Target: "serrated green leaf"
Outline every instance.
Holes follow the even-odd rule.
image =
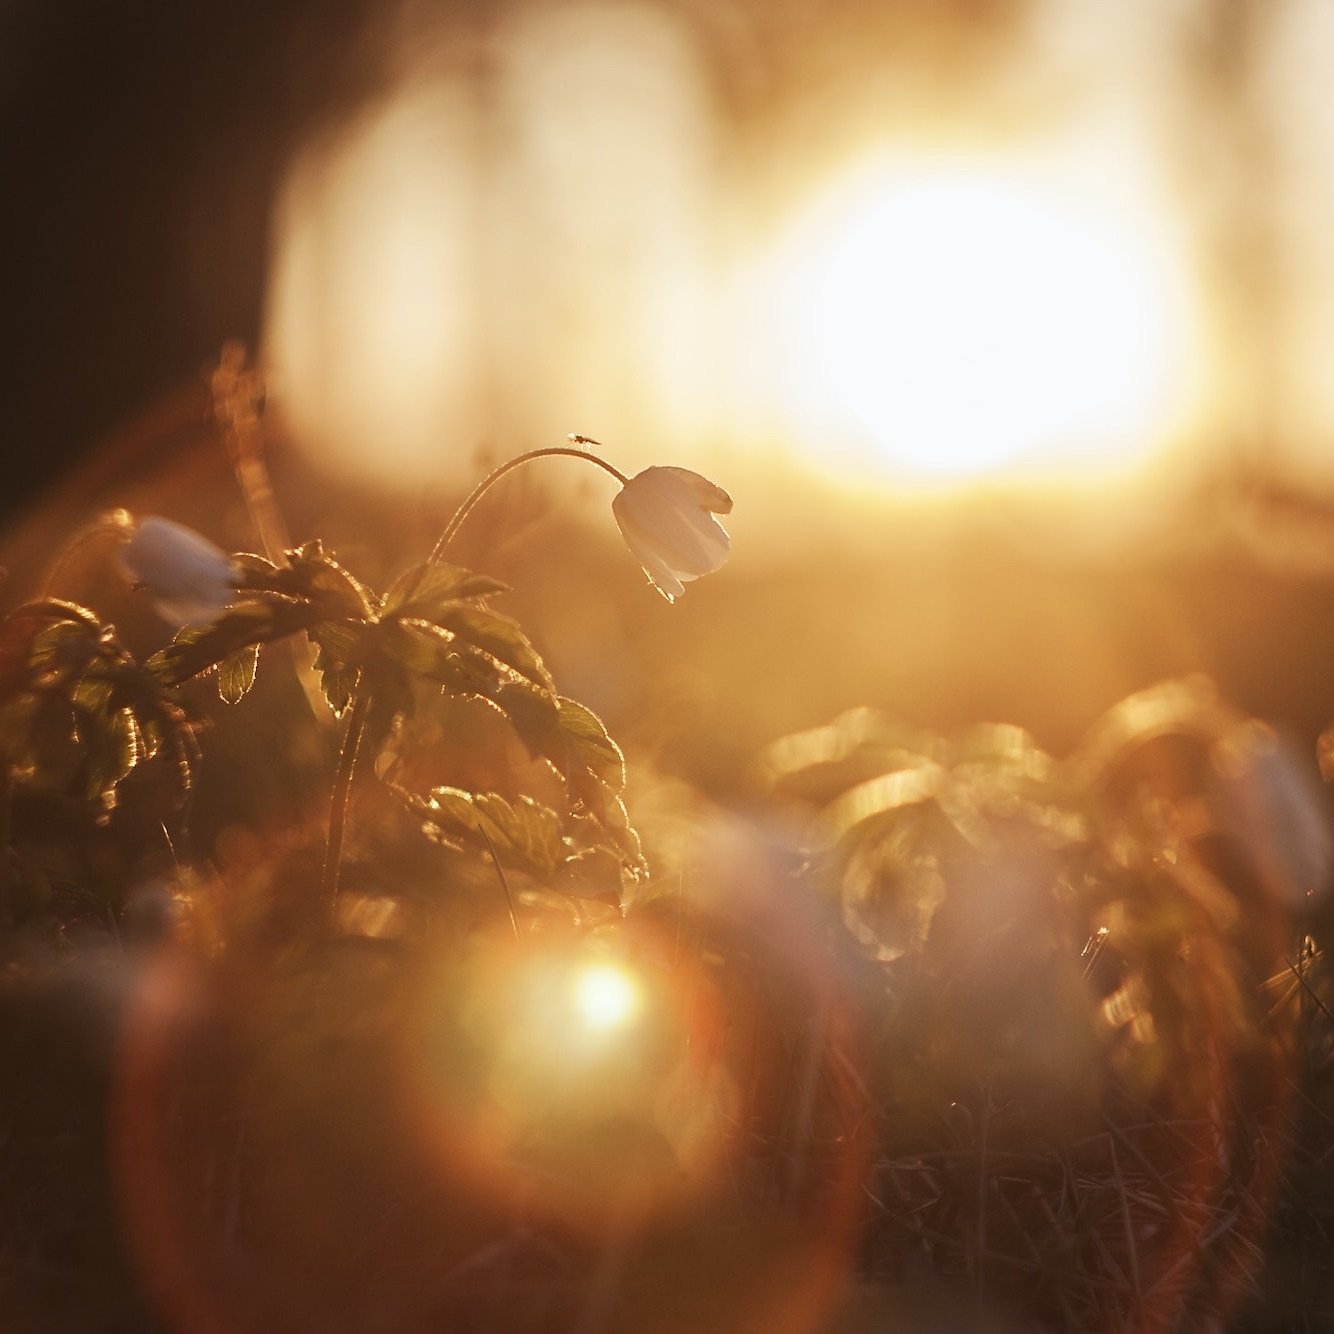
[[[601,781],[616,795],[625,788],[625,767],[623,753],[607,732],[602,720],[591,710],[568,697],[558,697],[559,725],[579,763]]]
[[[145,760],[153,759],[162,751],[165,739],[163,723],[160,718],[153,716],[139,718],[140,728]]]
[[[489,845],[502,864],[542,879],[550,878],[564,858],[560,817],[556,812],[525,795],[512,804],[497,793],[474,794],[452,786],[432,789],[429,799],[417,807],[418,812],[436,831],[455,838],[465,838]]]
[[[94,716],[103,715],[110,716],[111,705],[115,692],[115,686],[113,682],[101,676],[85,676],[76,685],[70,695],[71,704],[78,710]]]
[[[316,650],[313,666],[320,679],[322,692],[335,717],[341,717],[350,705],[361,677],[361,660],[365,657],[364,642],[369,628],[361,624],[327,620],[309,628],[308,635]]]
[[[177,685],[213,668],[242,648],[271,642],[309,627],[325,617],[325,611],[309,604],[277,598],[258,598],[232,606],[215,621],[205,627],[185,627],[172,642],[150,658],[146,667],[169,685]]]
[[[238,703],[253,687],[256,677],[260,646],[256,643],[244,646],[221,661],[218,668],[218,684],[219,694],[223,701],[229,704]]]
[[[641,872],[647,870],[640,838],[637,832],[628,822],[620,825],[604,823],[604,831],[607,842],[617,853],[625,867]]]
[[[560,743],[557,697],[526,682],[511,681],[503,685],[494,695],[494,702],[503,711],[517,735],[533,758],[553,758],[549,752],[554,748],[563,758],[563,747]]]
[[[330,600],[340,612],[355,619],[369,619],[377,613],[380,604],[377,596],[330,556],[326,555],[320,542],[315,540],[289,553],[290,567],[276,572],[276,577],[283,589],[322,603],[328,612]]]
[[[436,682],[449,694],[494,694],[503,678],[501,669],[492,657],[459,640],[448,632],[425,622],[393,620],[382,622],[378,629],[378,642],[385,654],[413,674]]]
[[[78,733],[83,759],[80,787],[84,798],[101,802],[105,810],[110,810],[116,803],[115,787],[143,760],[145,752],[138,723],[130,709],[121,709],[109,714],[81,715]]]
[[[335,717],[341,718],[352,702],[361,676],[360,668],[349,667],[317,655],[315,666],[320,678],[321,688],[327,703]]]
[[[429,624],[447,631],[460,640],[486,653],[545,691],[554,689],[551,679],[540,657],[519,624],[511,618],[488,608],[458,603],[440,606],[431,616],[406,620],[406,624]]]
[[[28,652],[28,668],[34,675],[47,677],[56,680],[81,670],[98,650],[98,635],[91,626],[78,621],[59,620],[43,627],[33,635]]]
[[[317,604],[326,616],[343,616],[354,620],[373,619],[379,609],[379,597],[325,552],[317,539],[285,553],[289,564],[280,567],[259,556],[244,554],[235,558],[240,575],[238,586],[242,591],[276,594],[289,599]]]
[[[394,581],[384,598],[384,615],[395,614],[404,618],[416,616],[429,617],[434,610],[446,603],[507,592],[509,586],[488,576],[477,574],[462,567],[441,563],[425,563],[411,568]]]
[[[625,780],[624,759],[618,746],[611,740],[599,718],[592,711],[570,699],[551,696],[529,684],[515,682],[500,689],[495,698],[532,756],[546,758],[565,779],[572,795],[600,817],[608,817],[608,803],[623,791]]]
[[[495,823],[500,816],[507,822],[504,827],[510,842],[520,856],[532,865],[548,872],[561,854],[562,838],[560,817],[554,810],[526,795],[520,795],[512,805],[491,794],[481,794],[476,800],[477,807]],[[492,800],[503,804],[495,807]]]

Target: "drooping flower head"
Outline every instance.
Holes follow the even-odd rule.
[[[626,481],[612,503],[613,513],[625,541],[659,591],[672,602],[684,592],[684,584],[720,569],[730,553],[730,536],[714,516],[730,513],[733,503],[726,491],[697,473],[680,467],[652,466]]]
[[[140,519],[117,554],[117,565],[123,577],[149,594],[157,611],[165,619],[177,625],[200,624],[211,620],[233,599],[236,571],[230,558],[212,542],[187,527],[156,515]]]

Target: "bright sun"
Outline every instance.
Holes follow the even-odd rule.
[[[641,997],[637,986],[624,971],[611,964],[596,964],[585,967],[576,975],[574,996],[576,1010],[580,1018],[589,1029],[601,1031],[622,1027],[633,1019],[639,1009]]]
[[[1180,418],[1189,390],[1195,338],[1180,272],[1150,230],[993,171],[957,168],[884,176],[855,190],[837,189],[805,220],[784,260],[789,284],[793,403],[803,436],[861,440],[895,475],[940,481],[1018,471],[1096,478],[1126,474],[1162,444]]]

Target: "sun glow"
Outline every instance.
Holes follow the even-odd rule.
[[[576,1013],[587,1028],[596,1031],[606,1031],[623,1027],[634,1019],[641,1007],[641,995],[633,980],[622,969],[610,964],[589,965],[578,974],[575,980],[574,997]]]
[[[837,441],[851,445],[861,461],[900,480],[942,483],[998,474],[1099,479],[1130,474],[1179,428],[1191,402],[1197,336],[1184,280],[1162,237],[1141,219],[1098,207],[1000,168],[935,166],[872,172],[832,188],[796,227],[782,250],[790,407],[800,435],[826,450]]]

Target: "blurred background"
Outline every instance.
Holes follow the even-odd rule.
[[[78,921],[85,885],[118,936],[105,974],[76,966],[42,993],[12,969],[0,991],[0,1068],[20,1072],[0,1156],[0,1309],[12,1287],[121,1329],[106,1291],[139,1303],[121,1228],[179,1328],[220,1328],[206,1301],[263,1316],[235,1328],[496,1328],[497,1302],[534,1303],[518,1328],[626,1328],[608,1294],[640,1282],[649,1329],[810,1329],[846,1296],[840,1329],[1011,1327],[981,1323],[1007,1245],[1045,1298],[1084,1285],[1084,1310],[1050,1328],[1171,1328],[1152,1314],[1194,1286],[1223,1313],[1261,1267],[1260,1237],[1280,1238],[1246,1329],[1329,1329],[1329,794],[1316,745],[1334,715],[1334,7],[1320,0],[0,0],[4,486],[0,488],[0,590],[8,606],[40,587],[88,603],[139,658],[173,631],[113,561],[125,528],[96,523],[111,509],[168,516],[234,551],[261,545],[254,497],[268,482],[293,542],[319,537],[368,585],[421,560],[467,490],[486,470],[578,431],[625,471],[671,463],[699,470],[735,497],[732,559],[672,606],[649,589],[612,523],[603,472],[556,458],[505,478],[459,532],[459,561],[513,585],[498,604],[534,639],[559,688],[596,711],[623,747],[655,877],[618,930],[634,968],[590,973],[603,998],[549,1011],[540,988],[529,1012],[518,915],[462,962],[476,922],[501,919],[490,866],[394,839],[405,817],[359,794],[342,937],[300,944],[311,919],[338,737],[267,652],[252,696],[224,708],[210,680],[184,698],[202,718],[198,783],[180,824],[136,823],[135,804],[71,842],[39,791],[32,843],[55,870],[20,888]],[[511,792],[524,756],[482,709],[421,710],[390,771],[415,791],[443,781]],[[264,372],[263,475],[211,418],[210,380],[227,340],[241,340]],[[539,1251],[543,1231],[495,1210],[553,1162],[568,1176],[547,1207],[576,1243]],[[598,1216],[642,1193],[655,1228],[680,1204],[669,1247],[647,1241],[638,1260]],[[910,1323],[883,1290],[839,1294],[846,1270],[943,1297],[938,1275],[967,1295]],[[524,932],[559,944],[582,908],[520,890]],[[809,858],[795,880],[794,827],[836,830],[846,865]],[[554,1130],[537,1158],[495,1135],[496,1088],[515,1122]],[[187,926],[205,969],[135,950]],[[1148,1131],[1136,1168],[1104,1128]],[[543,1313],[554,1283],[584,1314],[573,1324]],[[705,1184],[688,1208],[672,1176],[683,1164]]]
[[[668,461],[705,471],[735,495],[733,564],[674,608],[632,594],[640,575],[614,546],[602,480],[556,464],[512,493],[525,522],[472,529],[467,559],[506,578],[564,685],[701,783],[724,786],[761,743],[855,703],[881,704],[932,727],[1005,717],[1061,749],[1113,700],[1164,676],[1204,670],[1237,702],[1307,739],[1327,722],[1333,627],[1334,380],[1323,368],[1334,320],[1334,121],[1322,93],[1334,46],[1334,13],[1318,0],[1175,0],[1150,7],[1050,0],[446,3],[441,0],[238,0],[230,5],[12,0],[0,10],[8,350],[3,360],[10,581],[18,583],[71,524],[111,504],[183,517],[235,548],[255,545],[207,417],[206,371],[229,336],[253,347],[268,374],[270,463],[295,536],[326,535],[358,569],[412,558],[487,462],[585,431],[625,470]]]

